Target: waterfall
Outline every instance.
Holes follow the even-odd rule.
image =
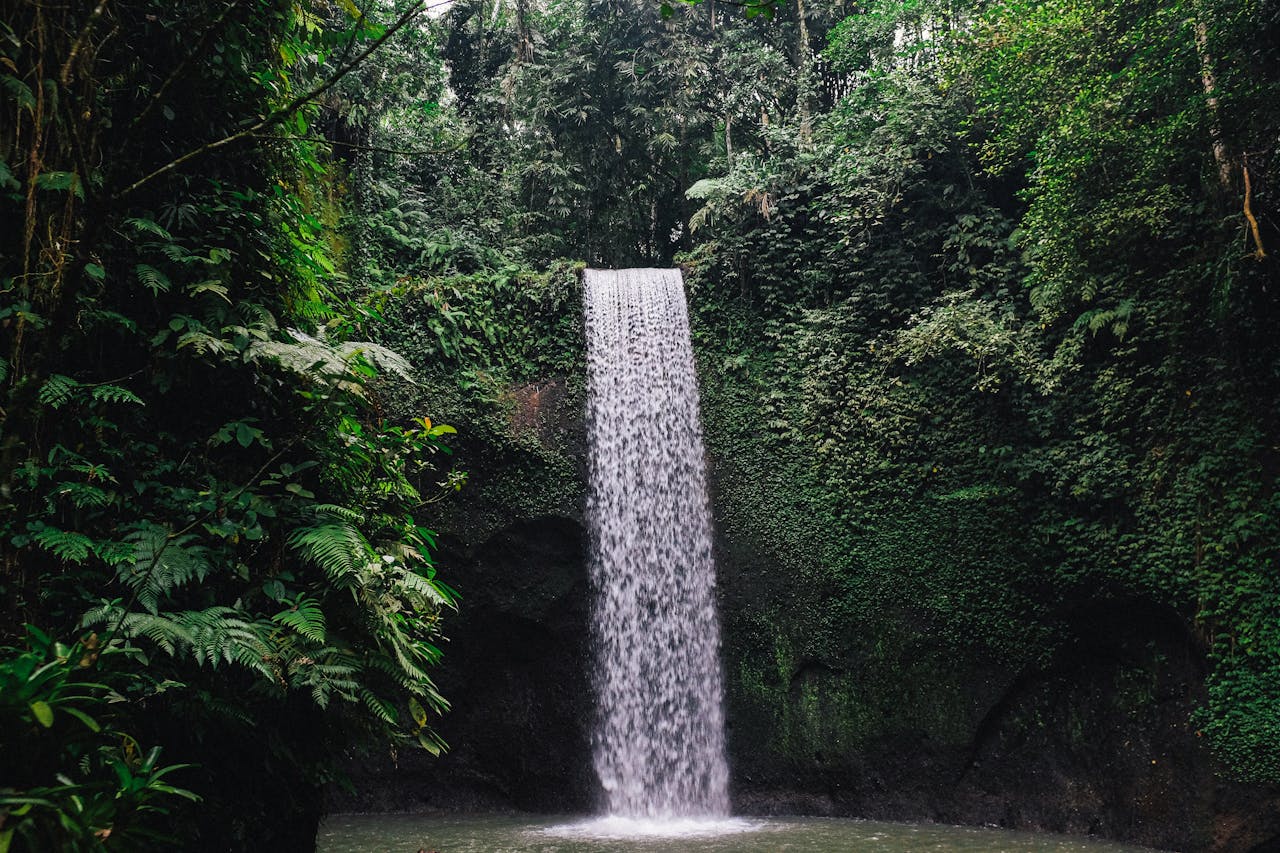
[[[591,533],[591,571],[595,595],[593,623],[598,714],[594,736],[594,762],[610,815],[627,818],[662,819],[728,816],[729,806],[712,544],[695,371],[682,277],[677,269],[634,269],[613,271],[587,270],[583,281],[588,360],[588,417],[590,480],[587,512]]]

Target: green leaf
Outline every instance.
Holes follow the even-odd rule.
[[[292,607],[281,612],[272,617],[272,621],[292,628],[299,634],[308,639],[318,643],[323,643],[325,639],[325,618],[318,601],[304,597],[300,597]]]
[[[29,707],[38,722],[45,728],[49,728],[53,725],[54,714],[53,710],[49,704],[42,700],[37,700],[30,703]]]
[[[87,263],[84,268],[85,274],[97,281],[103,281],[105,277],[105,270],[103,266],[95,263]]]
[[[217,280],[205,280],[191,285],[187,287],[187,292],[192,296],[196,296],[202,293],[210,293],[215,295],[230,304],[229,289]]]
[[[428,720],[427,712],[418,700],[414,697],[410,697],[408,701],[408,706],[412,717],[414,721],[419,728],[426,727]]]
[[[425,730],[418,733],[418,741],[421,746],[431,754],[438,757],[442,751],[442,745],[427,731]]]
[[[79,720],[94,733],[101,732],[101,726],[92,717],[80,710],[74,707],[64,706],[61,710]]]

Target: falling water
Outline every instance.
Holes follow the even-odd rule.
[[[682,277],[678,270],[632,269],[613,271],[587,270],[584,280],[588,360],[590,475],[588,512],[592,535],[591,571],[597,597],[593,616],[599,710],[594,745],[594,761],[611,816],[641,819],[719,818],[728,815],[728,770],[725,756],[718,624],[714,599],[714,569],[696,381]]]

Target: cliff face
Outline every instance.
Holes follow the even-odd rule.
[[[726,556],[720,563],[726,622],[730,733],[738,809],[753,814],[809,813],[985,825],[1098,835],[1164,849],[1232,851],[1258,849],[1278,832],[1275,792],[1222,782],[1190,719],[1202,690],[1203,660],[1174,614],[1145,608],[1141,603],[1081,618],[1077,634],[1043,665],[1014,670],[940,641],[932,625],[907,609],[887,614],[878,623],[860,626],[848,647],[836,654],[794,658],[779,650],[778,637],[743,627],[759,618],[759,603],[786,594],[759,558]],[[836,599],[771,610],[769,618],[782,628],[827,619],[841,603]]]
[[[1065,583],[1036,517],[1010,488],[955,486],[981,476],[980,467],[944,484],[937,464],[908,489],[873,477],[883,458],[864,436],[816,447],[800,426],[822,403],[802,359],[741,336],[729,317],[693,299],[716,544],[734,808],[742,813],[800,813],[989,825],[1097,835],[1168,849],[1195,851],[1280,850],[1280,793],[1224,781],[1196,726],[1208,665],[1202,639],[1181,613],[1151,594],[1088,580]],[[455,455],[470,476],[463,493],[441,504],[440,574],[463,595],[451,619],[438,682],[454,708],[438,726],[452,750],[439,760],[417,752],[370,759],[352,768],[358,794],[332,796],[333,809],[590,811],[596,803],[590,757],[589,586],[582,508],[586,488],[582,374],[497,385],[490,376],[481,394],[444,375],[396,404],[407,415],[429,414],[460,429]],[[562,361],[572,363],[581,338],[567,333]],[[936,426],[906,422],[899,427],[914,440]]]

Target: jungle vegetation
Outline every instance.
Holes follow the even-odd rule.
[[[430,681],[456,594],[432,564],[434,503],[463,486],[468,459],[450,459],[452,428],[432,422],[431,401],[448,392],[490,402],[510,382],[580,368],[574,265],[684,265],[709,395],[737,395],[727,436],[765,454],[758,522],[783,552],[807,555],[820,540],[821,583],[846,590],[858,577],[883,576],[886,589],[851,591],[865,606],[904,597],[956,637],[1014,661],[1046,660],[1079,610],[1142,601],[1177,614],[1210,663],[1196,724],[1230,777],[1280,783],[1280,494],[1280,366],[1275,159],[1280,136],[1280,5],[1272,0],[748,0],[457,0],[449,5],[399,0],[0,0],[0,382],[0,850],[294,847],[315,828],[322,786],[340,780],[343,757],[360,744],[441,750],[431,722],[449,706]],[[977,570],[928,551],[949,509],[1004,519],[1009,542]]]

